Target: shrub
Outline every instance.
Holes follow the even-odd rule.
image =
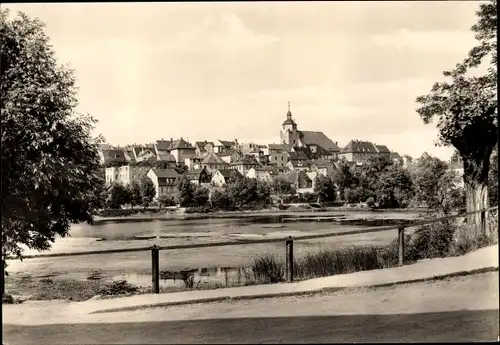
[[[453,221],[443,221],[419,227],[415,231],[412,236],[408,246],[408,249],[412,254],[414,260],[428,259],[431,258],[444,257],[450,254],[454,238],[454,234],[457,228],[456,222],[452,220]]]
[[[113,296],[117,295],[126,294],[136,293],[138,290],[138,288],[130,284],[125,280],[121,280],[119,281],[115,281],[109,284],[104,285],[101,289],[100,288],[99,294],[105,296]]]
[[[488,246],[493,245],[498,243],[498,230],[492,231],[487,235],[485,234],[476,235],[475,229],[473,229],[470,225],[462,224],[457,229],[454,235],[454,240],[451,249],[451,253],[455,255],[463,255],[469,252]]]
[[[252,266],[252,270],[254,274],[255,280],[264,283],[278,283],[284,281],[285,267],[284,263],[276,256],[272,254],[266,254],[262,256],[255,259]]]
[[[24,302],[24,301],[13,297],[13,296],[8,294],[4,294],[2,297],[2,304],[19,304]]]

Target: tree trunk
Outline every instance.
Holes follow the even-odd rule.
[[[466,191],[466,202],[467,212],[473,212],[488,208],[488,181],[489,157],[485,160],[472,159],[464,160],[464,180]],[[480,212],[467,217],[467,223],[473,228],[476,235],[483,234],[488,235],[488,228],[486,222],[488,216],[486,212],[483,218]]]

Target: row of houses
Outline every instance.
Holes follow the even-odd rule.
[[[175,197],[178,192],[177,186],[180,179],[185,175],[188,180],[195,185],[199,185],[207,187],[224,187],[232,181],[236,181],[244,176],[266,182],[270,183],[278,176],[287,179],[300,193],[313,192],[316,176],[331,174],[336,168],[334,163],[326,161],[316,161],[310,165],[309,170],[289,170],[281,171],[271,167],[253,166],[248,169],[244,169],[239,165],[235,168],[228,167],[220,168],[210,168],[204,167],[183,171],[177,167],[157,168],[151,165],[137,165],[131,164],[118,167],[106,167],[106,179],[108,183],[116,182],[126,185],[136,182],[139,183],[146,176],[150,178],[155,186],[157,198],[168,196]]]
[[[240,143],[236,140],[198,141],[193,144],[183,138],[166,140],[162,139],[150,144],[140,145],[129,145],[122,147],[113,147],[109,145],[102,145],[100,152],[101,161],[106,167],[106,183],[112,183],[116,181],[126,184],[141,180],[144,175],[152,174],[160,161],[162,170],[168,170],[170,175],[174,175],[173,171],[180,174],[179,167],[185,168],[194,181],[205,173],[213,179],[210,183],[220,184],[223,176],[236,172],[241,176],[266,180],[277,174],[289,176],[296,184],[296,180],[307,181],[296,187],[307,188],[314,180],[314,174],[332,174],[336,161],[343,160],[352,164],[364,164],[374,156],[388,157],[397,160],[402,160],[398,154],[390,151],[385,145],[377,145],[369,141],[352,140],[342,149],[322,132],[299,130],[289,108],[280,131],[280,143],[265,145],[253,143]],[[156,180],[164,178],[156,176]]]

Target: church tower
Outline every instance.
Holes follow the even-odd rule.
[[[288,111],[286,117],[287,117],[285,121],[284,121],[282,125],[282,129],[280,132],[281,144],[291,144],[295,146],[296,143],[298,143],[299,135],[299,133],[297,129],[297,125],[293,119],[292,118],[292,114],[290,108],[290,102],[288,102]]]

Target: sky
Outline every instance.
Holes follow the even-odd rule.
[[[105,3],[3,4],[13,12],[21,11],[44,22],[59,63],[68,65],[74,70],[79,90],[79,112],[90,114],[98,120],[94,134],[102,134],[109,143],[116,145],[148,143],[161,139],[183,138],[193,142],[197,140],[234,140],[263,144],[278,143],[282,123],[286,117],[288,101],[299,130],[322,131],[342,148],[352,139],[367,140],[388,146],[392,151],[418,157],[425,151],[442,159],[450,159],[453,149],[434,146],[439,134],[434,124],[424,125],[417,112],[416,97],[430,91],[433,83],[442,79],[442,71],[453,68],[475,44],[470,28],[476,21],[475,13],[480,2],[470,1],[402,1],[370,2],[293,2]]]

